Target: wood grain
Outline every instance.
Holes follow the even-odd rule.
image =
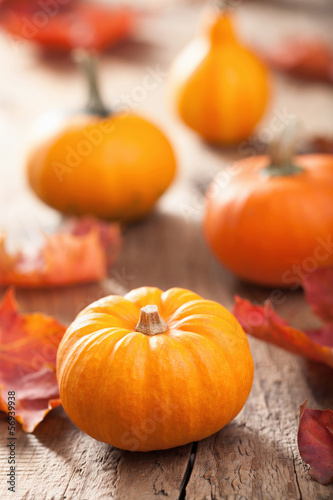
[[[332,497],[332,488],[322,486],[311,480],[306,467],[300,459],[297,446],[297,436],[299,403],[309,398],[311,406],[325,408],[333,403],[331,384],[332,374],[329,369],[308,363],[280,350],[265,346],[253,339],[251,347],[255,362],[255,378],[251,395],[243,411],[233,423],[215,435],[199,444],[194,467],[187,489],[188,499],[221,498],[290,499],[313,498],[328,499]],[[308,379],[312,377],[311,388]]]
[[[0,415],[1,442],[0,455],[0,499],[14,498],[30,500],[93,499],[141,500],[165,497],[196,500],[211,499],[243,500],[248,499],[327,499],[333,497],[333,486],[323,487],[311,479],[298,453],[296,442],[299,406],[307,398],[311,407],[322,408],[333,407],[332,372],[323,366],[308,362],[274,347],[250,340],[255,363],[255,377],[252,393],[242,413],[222,431],[194,446],[190,444],[179,449],[144,454],[124,452],[93,440],[77,429],[60,408],[50,413],[31,436],[17,429],[17,494],[10,495],[5,482],[7,449],[4,443],[7,427],[4,413]],[[250,286],[238,281],[217,263],[208,250],[202,238],[201,223],[203,206],[202,186],[207,184],[217,170],[230,166],[240,152],[208,147],[182,126],[170,110],[164,95],[167,78],[166,72],[174,57],[195,32],[200,7],[171,5],[159,19],[147,21],[139,35],[139,43],[124,43],[103,57],[101,72],[105,97],[111,103],[123,93],[131,95],[134,88],[141,85],[148,68],[161,71],[160,81],[142,102],[132,101],[136,111],[147,115],[166,129],[177,149],[180,167],[177,181],[150,217],[126,230],[124,249],[114,268],[102,283],[56,290],[16,291],[23,311],[43,311],[68,324],[83,307],[99,297],[113,293],[123,294],[133,287],[152,285],[164,289],[174,286],[189,288],[207,298],[217,300],[231,309],[234,293],[261,302],[270,294],[269,290]],[[34,240],[42,229],[52,230],[60,217],[35,199],[26,187],[23,172],[24,146],[31,122],[51,105],[59,109],[79,107],[84,96],[84,86],[77,71],[69,60],[39,54],[27,44],[12,41],[0,36],[0,62],[5,69],[0,86],[0,143],[2,158],[0,173],[0,226],[7,228],[14,240]],[[320,84],[311,85],[276,76],[271,107],[262,124],[270,134],[272,115],[285,112],[300,115],[306,133],[333,133],[333,101],[332,89]],[[245,40],[256,45],[274,43],[290,33],[322,34],[329,40],[330,19],[326,15],[278,10],[271,6],[251,4],[239,6],[239,25]],[[277,309],[299,327],[316,323],[306,305],[301,292],[285,292]]]

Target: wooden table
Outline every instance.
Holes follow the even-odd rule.
[[[7,492],[4,476],[7,453],[2,442],[0,495],[2,499],[78,499],[83,500],[112,498],[124,500],[161,498],[201,500],[206,499],[328,499],[333,497],[333,486],[325,487],[313,481],[299,455],[296,441],[300,403],[309,398],[309,407],[320,408],[333,407],[332,374],[328,368],[299,358],[272,346],[250,339],[255,365],[253,389],[244,409],[235,420],[220,432],[200,442],[167,451],[147,453],[124,452],[93,440],[75,427],[60,408],[51,412],[33,434],[17,433],[18,467],[17,494]],[[262,302],[270,291],[241,283],[215,261],[203,241],[200,224],[203,205],[202,188],[216,170],[223,168],[239,156],[238,152],[209,148],[183,126],[172,113],[164,96],[167,70],[174,57],[195,32],[199,6],[170,6],[157,21],[147,20],[137,43],[125,43],[104,55],[101,73],[105,98],[112,103],[121,93],[130,94],[134,107],[165,127],[177,148],[180,168],[177,180],[150,217],[126,230],[124,249],[109,277],[102,283],[56,290],[16,291],[23,311],[43,311],[68,324],[87,303],[110,293],[124,293],[129,289],[147,284],[165,289],[174,286],[190,288],[206,298],[217,300],[231,309],[235,293]],[[28,44],[12,41],[3,36],[0,40],[0,56],[2,71],[0,86],[0,148],[2,157],[0,171],[1,226],[7,226],[15,237],[35,238],[41,227],[54,227],[59,216],[37,201],[26,187],[23,172],[24,144],[31,121],[50,107],[78,107],[83,101],[85,89],[77,69],[63,58],[42,58]],[[272,116],[281,113],[299,114],[306,132],[333,133],[333,95],[331,89],[323,85],[301,83],[275,75],[272,103],[262,126],[270,133]],[[239,25],[245,39],[254,44],[275,43],[282,34],[303,33],[327,36],[331,19],[324,14],[281,11],[251,3],[239,6]],[[299,327],[316,324],[300,292],[286,293],[277,310]],[[162,70],[155,89],[148,92],[142,102],[137,101],[135,87],[143,85],[144,77],[152,69]],[[1,437],[6,433],[5,413],[0,415]]]

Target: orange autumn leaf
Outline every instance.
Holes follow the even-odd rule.
[[[114,43],[131,35],[136,24],[137,14],[135,10],[125,6],[106,6],[95,2],[76,0],[70,0],[61,3],[32,0],[28,2],[24,0],[7,0],[1,9],[0,24],[10,33],[15,36],[36,42],[44,47],[67,49],[78,48],[92,49],[101,51]]]
[[[36,249],[34,254],[27,254],[21,251],[13,255],[9,254],[6,249],[6,235],[0,235],[0,285],[13,285],[26,287],[62,286],[71,284],[98,281],[106,276],[108,267],[117,257],[121,244],[120,229],[118,224],[103,222],[89,217],[70,221],[59,232],[49,236],[44,236],[44,245]]]
[[[246,333],[259,339],[278,346],[296,354],[304,356],[319,362],[324,363],[333,368],[333,336],[331,345],[320,345],[319,341],[316,337],[316,331],[311,331],[311,338],[304,332],[290,326],[279,316],[274,311],[268,301],[264,306],[253,305],[248,300],[235,296],[234,314],[244,329]],[[318,338],[321,330],[317,329]]]
[[[298,435],[298,445],[300,454],[302,458],[311,468],[309,472],[313,479],[322,484],[327,485],[333,481],[333,411],[329,409],[323,410],[315,410],[306,408],[306,402],[300,406],[300,417]]]
[[[65,331],[65,327],[52,317],[37,313],[23,315],[19,313],[13,290],[9,290],[5,295],[0,305],[0,410],[7,412],[8,408],[8,392],[15,391],[15,418],[22,424],[24,432],[32,432],[38,424],[52,408],[60,405],[58,386],[55,373],[56,355],[59,343]]]

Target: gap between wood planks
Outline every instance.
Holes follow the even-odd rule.
[[[185,500],[186,496],[186,488],[191,476],[193,469],[197,452],[198,442],[193,442],[192,445],[190,454],[185,472],[180,486],[180,493],[178,499],[179,500]]]

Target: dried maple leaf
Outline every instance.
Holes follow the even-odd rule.
[[[333,136],[324,136],[316,135],[311,137],[305,138],[300,144],[300,148],[297,148],[297,152],[301,154],[318,153],[333,154]]]
[[[312,273],[303,279],[303,287],[306,295],[306,299],[312,308],[315,314],[325,322],[323,327],[306,331],[307,335],[321,345],[333,347],[333,268],[322,268]]]
[[[315,314],[321,318],[324,321],[328,323],[333,323],[333,268],[329,267],[330,268],[323,268],[309,274],[304,278],[302,283],[306,296],[306,300],[311,306]]]
[[[68,49],[79,48],[102,50],[121,39],[125,38],[132,34],[136,23],[137,13],[133,9],[123,6],[104,6],[95,2],[76,0],[69,0],[63,5],[40,0],[29,0],[12,0],[3,3],[0,21],[3,27],[10,33],[15,36],[36,42],[45,47]]]
[[[8,392],[15,391],[15,417],[22,425],[25,432],[32,432],[38,424],[51,409],[61,404],[59,397],[58,386],[55,372],[56,354],[59,343],[65,331],[65,327],[53,318],[38,313],[22,315],[18,312],[18,308],[13,291],[9,290],[5,295],[0,305],[0,410],[7,412],[8,408]]]
[[[333,368],[333,351],[332,347],[320,345],[315,332],[320,333],[320,329],[311,331],[311,336],[297,329],[290,326],[280,317],[274,312],[268,301],[264,306],[253,305],[248,300],[235,296],[234,314],[246,332],[250,335],[283,348],[293,353],[298,354],[328,365]]]
[[[333,411],[329,409],[325,410],[315,410],[306,408],[307,401],[300,406],[300,417],[298,435],[298,445],[300,454],[303,460],[311,466],[310,475],[321,484],[326,485],[333,481]]]
[[[333,83],[333,49],[322,41],[315,39],[304,40],[292,39],[281,43],[277,48],[262,54],[267,63],[273,67],[284,72],[306,79],[311,79]]]
[[[27,287],[62,286],[70,284],[97,281],[106,276],[108,265],[113,263],[120,249],[121,243],[119,224],[102,222],[91,218],[83,218],[68,222],[61,231],[53,235],[44,237],[44,246],[38,248],[33,255],[22,252],[11,255],[5,250],[6,237],[0,235],[0,285],[13,285]]]

